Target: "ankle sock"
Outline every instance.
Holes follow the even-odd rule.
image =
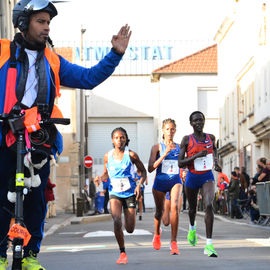
[[[212,243],[212,239],[211,238],[207,238],[206,241],[206,245],[211,245]]]

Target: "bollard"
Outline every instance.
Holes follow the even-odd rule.
[[[77,207],[76,216],[79,217],[83,216],[84,204],[84,200],[81,198],[77,198]]]

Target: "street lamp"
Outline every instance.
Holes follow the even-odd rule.
[[[80,102],[79,100],[80,108],[80,137],[79,156],[79,193],[81,198],[82,196],[82,190],[84,186],[85,176],[85,171],[83,163],[84,157],[84,141],[85,143],[84,136],[84,90],[82,89],[80,89]],[[83,36],[86,31],[86,29],[81,26],[81,48],[80,55],[81,53],[80,61],[81,59],[81,64],[84,65],[83,60],[84,62],[83,43]]]
[[[89,92],[84,94],[85,96],[84,104],[85,106],[85,121],[84,125],[85,133],[84,131],[85,139],[85,156],[89,155],[88,148],[88,116],[87,103],[88,99],[90,96]],[[88,168],[85,168],[85,178],[88,178],[89,180],[89,190],[90,188],[90,183],[92,180],[92,167]]]
[[[85,27],[84,29],[83,26],[81,26],[81,57],[80,57],[82,64],[84,59],[83,55],[84,51],[83,53],[83,36],[86,31]]]

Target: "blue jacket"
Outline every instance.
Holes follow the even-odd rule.
[[[116,54],[113,49],[98,63],[94,66],[90,68],[86,68],[69,62],[63,58],[64,57],[59,56],[60,62],[59,79],[60,77],[60,85],[72,88],[88,89],[92,89],[101,83],[105,80],[112,74],[119,63],[123,55]],[[45,75],[44,77],[47,82],[47,100],[48,104],[54,101],[55,95],[55,90],[54,77],[50,67],[50,65],[44,55],[42,60],[45,64]],[[8,69],[10,60],[8,60],[2,67],[0,70],[0,114],[3,112],[5,101],[6,82],[7,74]],[[63,142],[61,134],[58,131],[58,135],[55,144],[58,152],[61,153],[63,148]],[[17,64],[17,71],[16,94],[17,92],[17,87],[21,78],[20,74],[22,69],[22,63],[18,61]],[[0,145],[2,140],[2,126],[0,122]],[[19,51],[17,48],[17,55]]]

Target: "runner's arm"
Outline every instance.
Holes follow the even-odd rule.
[[[214,168],[216,171],[221,172],[221,168],[219,164],[218,154],[217,151],[215,139],[215,136],[211,134],[209,134],[210,137],[213,143],[213,150],[214,164]]]
[[[136,200],[138,200],[141,194],[141,184],[142,186],[146,178],[146,170],[142,162],[139,157],[135,152],[131,151],[129,152],[132,163],[134,163],[139,171],[141,172],[141,178],[138,184],[135,189],[135,192]]]
[[[187,152],[187,148],[188,144],[189,136],[184,136],[180,145],[180,149],[178,161],[178,165],[180,168],[184,168],[196,159],[196,158],[206,156],[207,152],[207,150],[204,150],[196,154],[189,158],[185,158],[185,153]]]
[[[108,179],[109,177],[107,169],[107,166],[106,166],[108,162],[108,154],[107,152],[104,156],[104,170],[102,174],[103,175],[97,176],[96,177],[94,180],[95,183],[99,186],[100,183]]]
[[[157,159],[158,155],[160,152],[160,144],[157,144],[152,147],[149,159],[148,166],[148,172],[150,173],[154,171],[161,163],[170,151],[173,148],[171,147],[166,147],[164,154]]]
[[[132,151],[128,152],[130,153],[130,157],[133,164],[134,163],[136,166],[138,171],[139,170],[141,173],[141,178],[139,183],[142,184],[143,184],[146,178],[146,170],[142,162],[137,154],[138,153],[136,153]]]

